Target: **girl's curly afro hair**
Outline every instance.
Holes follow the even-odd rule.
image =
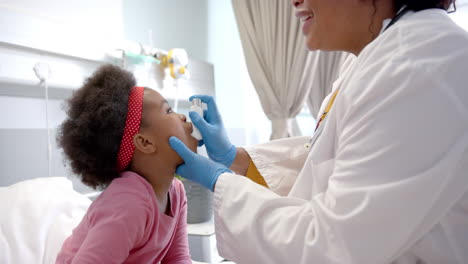
[[[83,86],[74,93],[67,103],[68,108],[66,111],[68,116],[59,129],[57,140],[71,166],[73,173],[78,175],[83,183],[95,189],[107,187],[113,179],[119,176],[116,167],[117,156],[126,120],[128,99],[131,88],[136,84],[135,78],[131,73],[111,64],[102,66],[89,78],[85,81]]]

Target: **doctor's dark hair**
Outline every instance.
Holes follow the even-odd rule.
[[[393,7],[396,14],[403,6],[406,6],[408,9],[416,12],[419,11],[436,8],[445,10],[447,11],[452,4],[456,12],[456,0],[393,0]],[[374,11],[373,15],[374,17],[377,11],[376,2],[381,0],[372,0]],[[375,38],[378,34],[377,32],[373,32],[371,28],[372,26],[372,22],[369,26],[369,32],[371,32]]]
[[[113,179],[119,177],[116,167],[116,162],[126,120],[128,99],[131,88],[136,84],[134,76],[129,72],[113,65],[103,65],[91,77],[86,80],[81,88],[77,90],[67,102],[67,118],[60,127],[57,137],[58,144],[62,148],[74,174],[78,175],[83,183],[95,189],[102,189],[108,186]]]
[[[451,4],[455,4],[455,0],[394,0],[394,9],[397,11],[403,7],[405,4],[410,10],[415,11],[419,11],[427,9],[436,8],[447,10],[449,8]]]

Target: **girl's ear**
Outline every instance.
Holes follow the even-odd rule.
[[[157,147],[155,143],[152,139],[141,133],[137,133],[133,138],[133,141],[135,148],[142,152],[146,154],[152,154],[156,152],[157,152]]]

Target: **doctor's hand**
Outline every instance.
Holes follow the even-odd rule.
[[[189,98],[190,102],[194,98],[199,98],[202,102],[207,104],[208,108],[205,114],[205,119],[196,112],[192,111],[188,113],[192,122],[199,130],[203,138],[199,143],[200,146],[205,144],[208,156],[214,161],[222,164],[227,167],[230,167],[236,156],[236,148],[230,141],[225,130],[222,120],[213,97],[205,95],[194,95]]]
[[[193,152],[181,141],[177,137],[172,136],[169,140],[170,145],[179,155],[185,162],[177,167],[176,173],[185,178],[198,183],[202,185],[212,191],[214,191],[214,187],[217,180],[220,175],[225,172],[232,173],[229,169],[222,165]]]

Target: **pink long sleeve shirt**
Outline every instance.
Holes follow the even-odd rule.
[[[186,225],[186,219],[187,205],[185,193],[182,183],[178,180],[174,179],[169,191],[170,209],[170,216],[159,212],[153,188],[144,178],[133,172],[123,172],[119,178],[114,179],[106,189],[91,205],[80,224],[74,229],[72,235],[66,239],[57,258],[57,263],[181,263],[191,263],[188,247],[188,239]]]

